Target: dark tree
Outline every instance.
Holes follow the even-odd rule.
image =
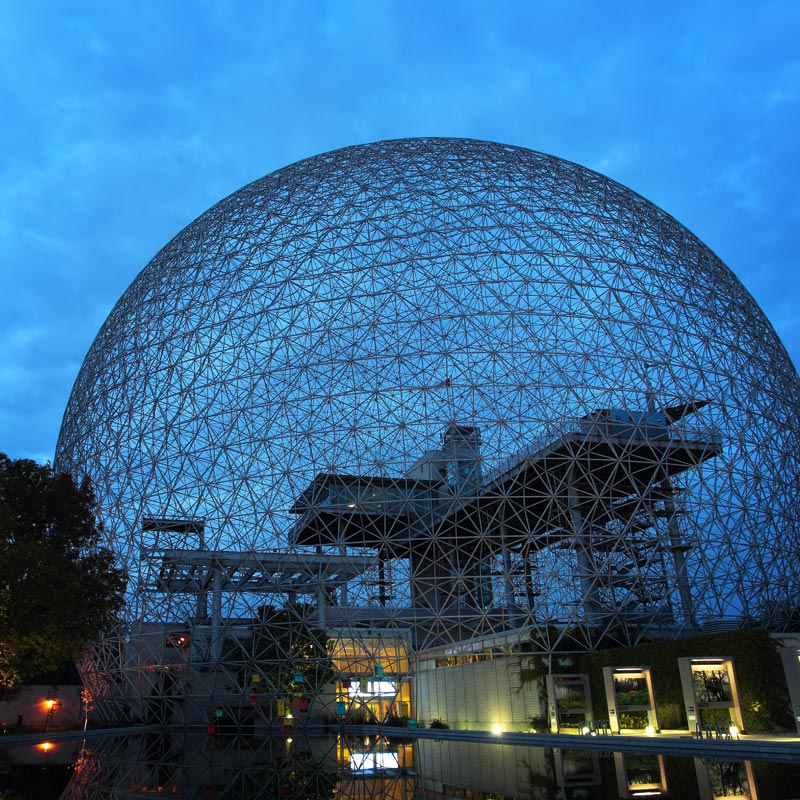
[[[124,571],[115,566],[112,553],[102,545],[102,528],[97,518],[95,497],[88,481],[78,486],[69,474],[55,474],[50,466],[42,466],[31,460],[13,460],[0,452],[0,697],[39,676],[55,672],[79,656],[85,642],[99,635],[122,607],[126,579]]]
[[[278,695],[296,691],[315,693],[335,677],[327,647],[326,632],[315,625],[313,606],[297,603],[281,608],[268,605],[258,608],[258,620],[253,624],[251,637],[236,644],[246,656],[247,662],[253,665],[253,673],[245,676],[250,681],[255,674],[260,681],[259,686],[261,691]],[[240,659],[241,653],[230,652],[229,658]],[[302,676],[302,683],[294,683],[297,675]]]

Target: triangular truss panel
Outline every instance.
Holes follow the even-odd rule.
[[[800,382],[765,316],[728,268],[692,234],[653,204],[602,175],[551,156],[494,143],[447,139],[410,139],[348,148],[301,161],[251,184],[216,205],[172,240],[137,277],[104,323],[75,382],[58,442],[55,465],[93,482],[110,543],[131,576],[124,624],[86,652],[85,676],[96,697],[119,716],[163,722],[207,718],[212,714],[269,722],[306,702],[320,702],[333,714],[361,705],[374,718],[403,712],[405,672],[414,653],[517,630],[538,648],[590,647],[680,634],[726,619],[782,627],[796,611],[800,541]],[[351,652],[369,642],[381,652],[354,662]],[[293,670],[305,653],[308,670]]]

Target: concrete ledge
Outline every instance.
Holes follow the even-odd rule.
[[[0,737],[0,749],[20,746],[24,746],[41,742],[56,742],[83,739],[90,739],[106,737],[135,735],[154,732],[165,731],[162,725],[140,725],[136,726],[113,728],[103,728],[83,730],[51,731],[34,731],[22,734],[7,734]]]
[[[348,726],[348,734],[353,729],[358,733],[406,738],[418,738],[556,748],[570,750],[597,750],[627,752],[643,752],[706,758],[710,757],[727,758],[735,760],[758,760],[800,762],[800,736],[758,736],[748,735],[736,740],[697,739],[688,734],[658,734],[651,736],[595,735],[507,732],[495,734],[490,731],[439,729],[411,729],[380,726]]]
[[[735,760],[755,760],[800,763],[800,736],[746,735],[737,740],[696,739],[687,733],[657,734],[653,736],[588,735],[510,732],[498,734],[483,730],[421,729],[387,726],[349,724],[340,728],[336,726],[299,725],[292,729],[291,735],[313,737],[334,735],[341,732],[347,735],[378,735],[409,740],[416,739],[442,740],[577,750],[599,750],[613,752],[642,752],[703,758],[721,758]],[[23,746],[42,741],[57,742],[88,738],[131,736],[154,732],[177,735],[204,732],[203,726],[178,726],[140,725],[136,726],[105,729],[40,732],[0,736],[0,748]],[[283,735],[276,732],[260,738],[268,739]],[[220,733],[222,737],[234,736],[238,734]]]

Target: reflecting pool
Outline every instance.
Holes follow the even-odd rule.
[[[0,798],[86,800],[104,798],[196,798],[200,800],[259,800],[268,798],[306,800],[360,800],[388,798],[395,800],[492,800],[558,800],[606,798],[664,797],[704,800],[726,797],[777,800],[800,797],[800,764],[668,756],[652,753],[538,747],[448,740],[367,735],[251,737],[181,732],[100,737],[0,749]]]

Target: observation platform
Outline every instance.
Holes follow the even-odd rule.
[[[412,538],[426,527],[434,523],[439,505],[449,497],[446,487],[440,482],[372,476],[320,473],[289,509],[290,513],[303,515],[289,532],[289,544],[301,546],[316,545],[331,545],[388,549],[393,552],[409,545]]]
[[[321,586],[332,588],[344,585],[378,563],[377,557],[355,556],[340,557],[333,555],[299,554],[276,551],[248,552],[233,552],[206,550],[167,549],[147,551],[145,558],[157,566],[157,574],[151,578],[147,590],[174,593],[197,594],[210,591],[284,594],[288,592],[312,593]]]
[[[470,490],[452,491],[445,482],[325,473],[318,475],[288,510],[301,516],[289,532],[292,545],[376,548],[387,557],[404,557],[433,539],[454,547],[489,552],[528,544],[539,549],[575,536],[575,515],[596,527],[617,518],[630,526],[636,513],[666,516],[673,512],[666,505],[674,501],[670,479],[722,453],[721,443],[712,435],[671,429],[671,423],[700,404],[688,404],[666,413],[621,418],[621,412],[599,411],[582,419],[577,427],[529,452],[518,454],[492,475]]]

